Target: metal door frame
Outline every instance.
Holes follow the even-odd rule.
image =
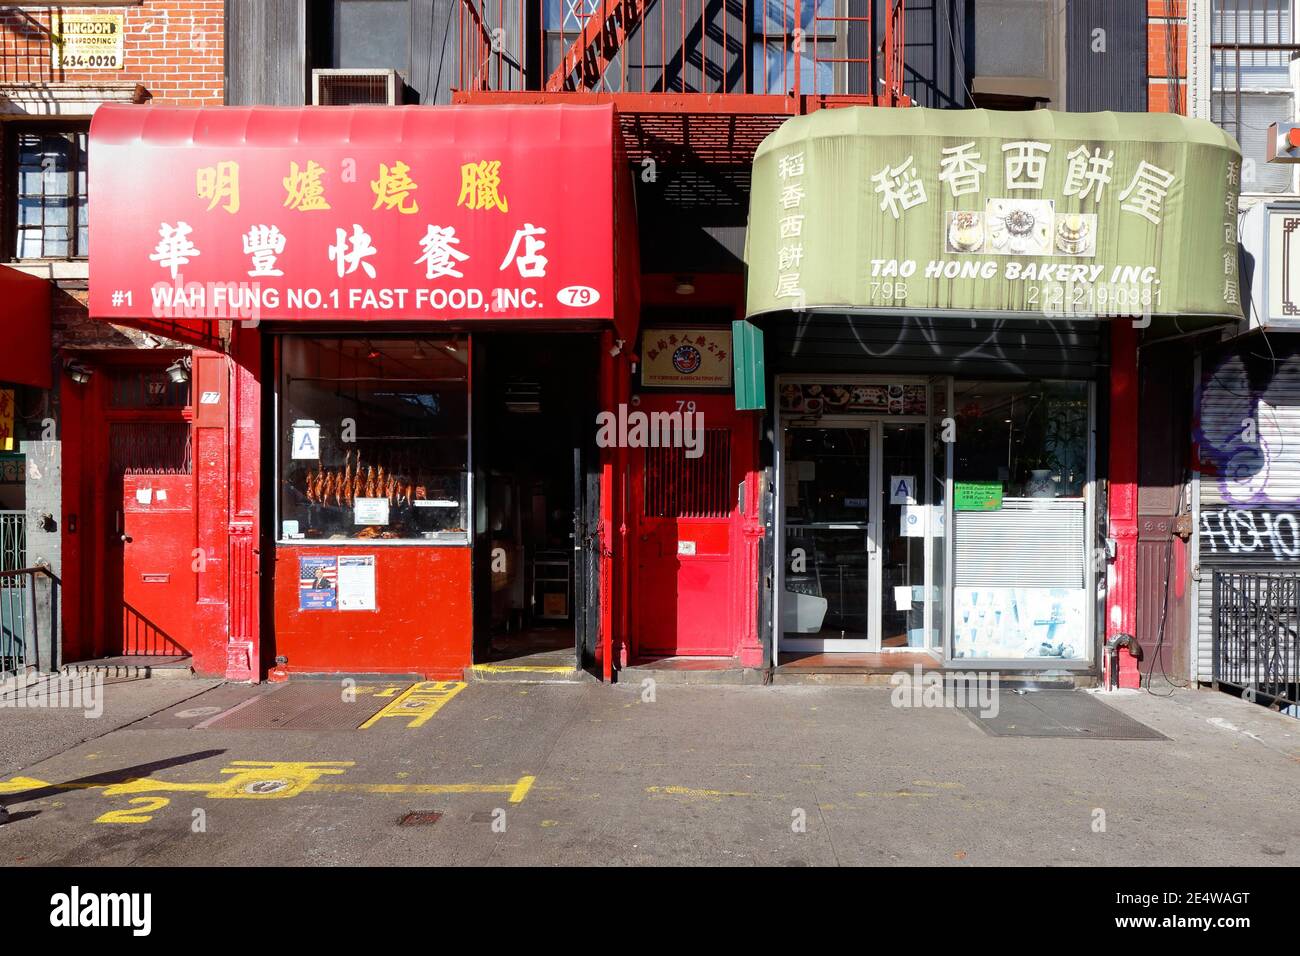
[[[815,651],[838,653],[872,653],[880,651],[881,627],[880,609],[882,568],[879,540],[880,534],[881,457],[882,443],[880,418],[864,416],[823,416],[813,420],[794,420],[781,426],[775,449],[777,468],[777,569],[776,580],[777,596],[774,625],[776,650]],[[868,635],[866,639],[826,638],[822,637],[788,638],[784,636],[780,602],[784,595],[785,565],[784,459],[785,431],[794,428],[821,429],[859,429],[867,432],[870,463],[868,490],[869,505],[866,524],[868,548]]]
[[[932,447],[935,388],[946,388],[946,407],[951,407],[951,376],[941,376],[939,382],[924,376],[876,375],[866,374],[803,373],[777,377],[772,390],[779,396],[781,384],[826,382],[920,385],[927,389],[926,415],[883,415],[795,416],[789,421],[783,421],[779,400],[773,406],[773,451],[774,499],[772,520],[774,530],[771,665],[777,667],[782,649],[853,653],[898,653],[923,651],[939,657],[947,643],[947,626],[937,649],[928,642],[922,647],[881,648],[882,557],[879,546],[883,473],[883,426],[887,423],[924,424],[927,450]],[[870,637],[866,642],[818,638],[784,639],[782,617],[785,571],[784,468],[784,429],[791,427],[864,427],[871,429],[871,548],[869,598],[871,602]],[[924,577],[927,594],[932,587],[933,548],[948,546],[948,534],[937,544],[927,522]],[[921,479],[928,494],[934,466],[933,454],[925,454]],[[951,448],[948,444],[945,480],[949,488],[944,511],[951,509]],[[925,605],[924,627],[928,636],[934,628],[934,609],[932,600]],[[951,572],[947,573],[945,592],[949,592]]]

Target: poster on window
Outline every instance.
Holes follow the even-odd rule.
[[[1086,634],[1086,591],[1082,588],[1026,588],[1004,587],[954,587],[954,657],[1004,659],[1050,658],[1080,660],[1088,657]]]
[[[338,606],[338,563],[336,557],[310,556],[299,557],[299,610],[336,610]]]
[[[374,555],[363,556],[342,556],[338,558],[338,606],[340,610],[376,610],[376,564]]]

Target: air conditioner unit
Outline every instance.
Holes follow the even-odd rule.
[[[312,105],[331,106],[378,105],[400,105],[403,83],[397,71],[392,69],[314,69],[312,73]]]

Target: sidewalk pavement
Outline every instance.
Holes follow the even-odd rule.
[[[224,865],[741,864],[786,865],[1296,865],[1300,860],[1295,808],[1300,772],[1300,722],[1210,690],[1178,690],[1166,699],[1135,691],[1100,695],[1107,704],[1166,735],[1161,741],[992,737],[957,709],[893,707],[889,687],[658,686],[651,699],[639,685],[501,684],[439,685],[436,707],[424,707],[410,691],[378,685],[356,688],[358,708],[345,729],[312,729],[301,714],[284,729],[228,729],[242,723],[208,711],[278,689],[221,686],[189,700],[183,691],[206,689],[202,682],[164,681],[161,687],[110,687],[107,724],[88,734],[63,714],[0,712],[0,765],[23,769],[0,778],[0,798],[12,815],[0,832],[0,864]]]

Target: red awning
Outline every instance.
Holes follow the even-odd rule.
[[[90,135],[90,311],[94,317],[124,322],[133,317],[284,320],[353,320],[540,321],[587,325],[613,322],[630,342],[637,312],[620,274],[637,269],[630,175],[611,106],[284,108],[179,108],[108,105],[95,112]]]
[[[21,384],[50,389],[52,354],[50,316],[51,302],[51,282],[0,265],[0,300],[3,304],[9,332],[0,351],[0,383]]]

